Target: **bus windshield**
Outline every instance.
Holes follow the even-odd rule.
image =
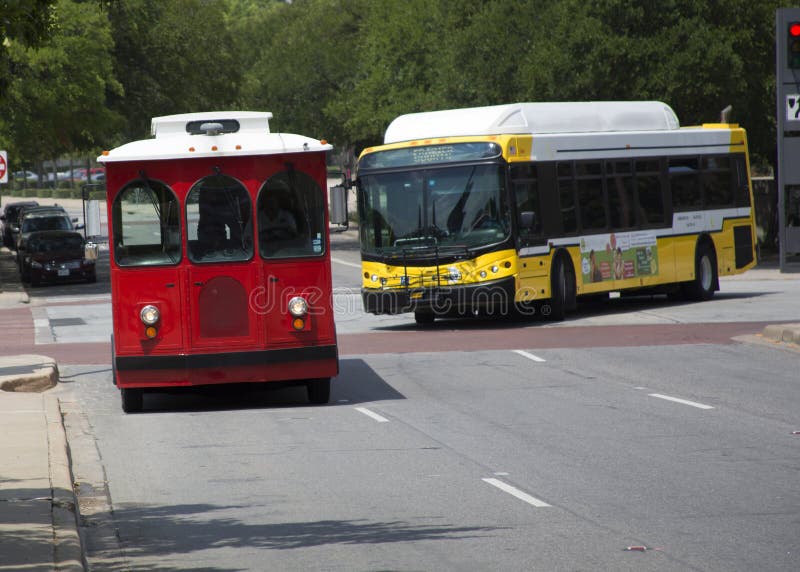
[[[362,175],[360,179],[362,202],[361,244],[364,253],[378,255],[410,255],[414,248],[433,246],[475,248],[503,242],[509,235],[511,230],[508,203],[505,190],[503,167],[498,164],[485,164]]]

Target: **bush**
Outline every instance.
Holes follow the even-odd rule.
[[[67,188],[60,188],[53,190],[53,197],[56,198],[66,199],[67,198],[73,198],[75,197],[73,189]],[[78,195],[79,198],[79,192]]]
[[[38,192],[37,196],[41,198],[49,198],[53,197],[53,189],[39,189]]]

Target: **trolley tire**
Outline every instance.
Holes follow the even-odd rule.
[[[718,273],[715,253],[713,247],[704,241],[699,244],[696,250],[695,261],[695,278],[690,282],[684,284],[683,290],[686,298],[690,300],[701,301],[706,301],[712,298],[717,287],[718,281]]]
[[[575,308],[576,302],[576,292],[574,272],[571,265],[563,255],[557,255],[554,260],[551,275],[551,297],[549,301],[545,302],[542,307],[542,313],[545,318],[554,321],[563,321],[568,310]],[[549,312],[545,309],[549,306]]]
[[[415,322],[419,325],[432,325],[435,321],[435,315],[433,312],[425,311],[415,311],[414,316]]]
[[[330,398],[330,390],[331,378],[320,378],[306,381],[306,386],[309,403],[320,405],[329,403]]]
[[[121,396],[122,408],[125,413],[134,413],[141,412],[143,408],[143,389],[123,388],[121,390]]]

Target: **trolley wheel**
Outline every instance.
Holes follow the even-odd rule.
[[[561,321],[565,318],[567,311],[575,308],[576,302],[576,291],[574,271],[566,256],[560,255],[555,258],[551,274],[551,296],[550,300],[542,305],[542,315],[546,318],[553,321]]]
[[[435,313],[428,311],[415,311],[414,314],[415,322],[420,325],[429,325],[434,323],[435,319]]]
[[[717,287],[718,281],[716,258],[713,247],[706,242],[701,242],[697,247],[695,259],[695,279],[684,285],[684,294],[689,300],[704,301],[712,298]]]
[[[143,390],[139,389],[123,388],[121,391],[122,408],[125,413],[133,413],[140,412],[143,407]]]
[[[330,378],[320,378],[306,381],[306,387],[309,401],[313,404],[327,404],[330,399]]]

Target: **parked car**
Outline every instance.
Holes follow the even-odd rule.
[[[40,205],[36,204],[23,205],[16,213],[11,230],[11,244],[9,248],[16,250],[19,240],[21,221],[26,215],[34,212],[56,214],[66,214],[65,209],[59,205]],[[78,219],[72,219],[72,223],[76,223]]]
[[[96,267],[95,260],[86,257],[86,247],[84,238],[79,232],[58,230],[32,232],[28,237],[27,243],[20,270],[22,280],[34,286],[44,283],[84,280],[91,283],[96,281]]]
[[[18,215],[21,209],[25,207],[38,206],[38,202],[34,201],[19,201],[17,202],[9,203],[5,205],[2,216],[0,214],[0,221],[2,221],[2,239],[3,245],[9,248],[15,248],[16,236],[19,231]]]
[[[20,181],[20,182],[24,180],[28,183],[34,183],[38,182],[39,178],[38,174],[31,171],[18,171],[14,172],[12,176],[14,181]]]
[[[104,183],[106,175],[105,168],[99,167],[90,169],[89,174],[89,181],[93,183]]]
[[[20,267],[27,248],[27,239],[32,233],[49,230],[63,230],[70,231],[77,230],[73,220],[61,209],[60,211],[55,208],[48,209],[40,207],[29,212],[25,212],[20,220],[19,234],[17,240],[16,246],[17,254],[17,262]]]

